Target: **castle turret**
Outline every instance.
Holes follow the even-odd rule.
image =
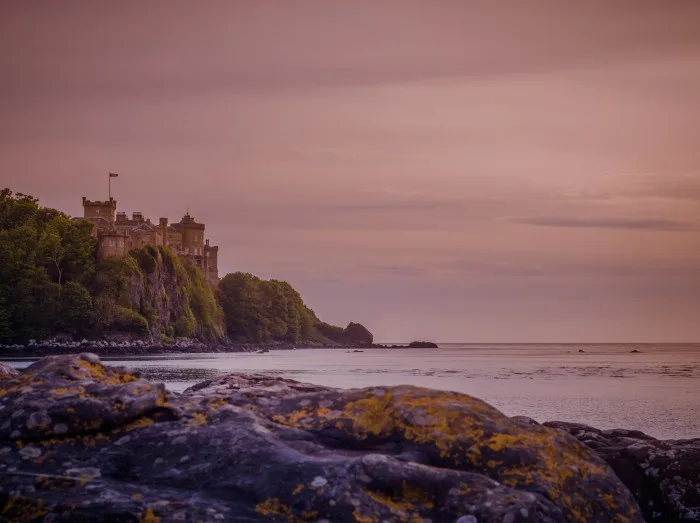
[[[110,199],[106,201],[93,201],[89,200],[85,197],[82,198],[84,213],[84,218],[103,218],[111,223],[115,222],[116,200],[110,197]]]
[[[161,238],[161,243],[164,247],[170,245],[168,234],[168,217],[160,217],[159,220],[159,226]]]
[[[217,285],[219,281],[218,272],[218,246],[211,246],[208,238],[204,247],[205,258],[207,262],[207,272],[204,274],[208,281],[215,285]]]
[[[124,231],[119,231],[114,228],[107,228],[107,229],[100,231],[98,237],[98,246],[97,255],[99,260],[108,259],[118,259],[123,257],[128,251],[128,233]]]
[[[182,219],[178,225],[182,233],[182,249],[185,253],[198,256],[204,254],[204,235],[205,225],[201,223],[197,223],[188,213]]]

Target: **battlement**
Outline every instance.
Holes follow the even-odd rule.
[[[94,200],[96,201],[88,200],[86,197],[82,197],[82,201],[84,210],[84,218],[103,218],[111,222],[114,222],[117,203],[114,198],[104,201]]]
[[[113,198],[109,198],[111,199],[105,201],[95,200],[89,200],[83,196],[82,201],[83,205],[96,206],[113,206],[116,210],[116,200]]]

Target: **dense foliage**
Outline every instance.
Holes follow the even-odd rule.
[[[320,323],[314,312],[304,304],[299,293],[286,282],[275,280],[263,280],[249,273],[236,272],[225,276],[219,283],[219,301],[224,312],[227,333],[232,340],[262,342],[274,340],[281,340],[297,343],[303,341],[313,341],[320,337],[315,328],[316,324]]]
[[[76,220],[54,209],[40,207],[36,198],[5,189],[0,192],[0,343],[24,343],[31,339],[42,340],[61,333],[81,337],[96,337],[112,333],[126,333],[140,337],[151,337],[166,341],[176,337],[193,337],[205,341],[221,340],[228,333],[230,340],[246,342],[286,341],[293,343],[308,342],[350,344],[372,344],[372,335],[365,327],[351,322],[345,329],[321,322],[289,283],[276,280],[263,280],[251,274],[238,272],[224,276],[217,291],[204,278],[198,268],[180,258],[167,248],[150,245],[133,251],[121,259],[96,262],[96,243],[92,235],[92,224],[84,220]]]
[[[81,334],[90,327],[89,317],[93,304],[88,289],[95,271],[95,244],[90,235],[91,224],[78,220],[72,220],[64,214],[53,209],[41,208],[35,198],[20,193],[14,194],[8,188],[0,191],[0,341],[21,341],[29,339],[46,337],[58,331]]]
[[[219,301],[223,309],[227,333],[233,341],[251,341],[256,342],[285,341],[293,343],[309,342],[372,345],[372,334],[360,324],[352,323],[345,328],[328,324],[319,320],[314,311],[305,305],[299,293],[287,282],[276,280],[264,280],[250,273],[236,272],[225,276],[219,283]]]

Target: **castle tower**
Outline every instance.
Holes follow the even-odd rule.
[[[103,218],[111,223],[115,222],[116,200],[110,197],[109,201],[92,201],[87,199],[86,197],[82,197],[84,212],[84,218]]]
[[[161,232],[161,243],[163,247],[169,246],[170,242],[168,236],[168,217],[160,217],[159,220],[159,228]]]
[[[218,272],[218,246],[211,246],[207,238],[204,248],[205,257],[207,261],[207,271],[205,274],[206,279],[211,283],[217,286],[219,281]]]
[[[188,213],[182,219],[178,225],[182,233],[182,250],[187,254],[198,256],[204,256],[204,235],[205,225],[201,223],[197,223]]]
[[[110,259],[118,259],[124,257],[128,251],[127,244],[128,232],[114,230],[113,228],[109,228],[100,232],[97,239],[98,245],[97,256],[99,260]]]

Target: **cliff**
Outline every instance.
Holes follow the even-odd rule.
[[[177,395],[122,368],[104,367],[95,355],[47,357],[0,385],[0,517],[9,521],[187,521],[373,522],[388,521],[424,521],[469,523],[568,522],[643,522],[636,499],[602,458],[567,432],[506,416],[484,402],[466,395],[407,386],[341,390],[263,376],[231,375],[201,384]],[[676,521],[670,512],[663,521]]]
[[[106,261],[98,266],[93,288],[96,327],[101,331],[131,332],[138,336],[148,335],[166,341],[176,337],[196,338],[205,341],[218,341],[224,338],[223,313],[217,302],[214,290],[205,280],[197,268],[184,262],[166,247],[149,246],[132,251],[123,259]]]

